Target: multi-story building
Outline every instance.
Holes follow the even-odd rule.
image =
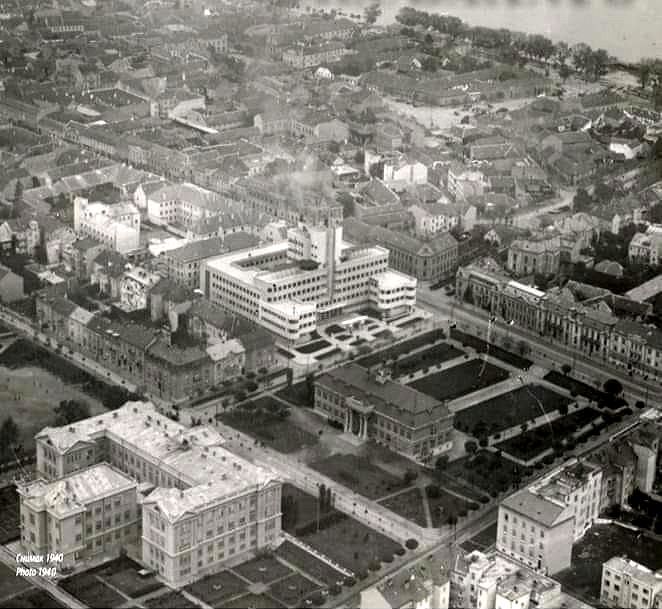
[[[469,553],[460,552],[455,557],[450,576],[450,607],[460,607],[475,609],[528,609],[532,607],[560,607],[561,585],[551,578],[544,576],[497,552],[484,553],[475,550]]]
[[[392,268],[422,281],[435,281],[449,277],[456,272],[458,261],[458,242],[450,233],[442,233],[428,239],[413,237],[404,233],[365,223],[353,218],[347,218],[344,222],[345,231],[349,238],[360,243],[375,243],[389,251],[389,263]]]
[[[123,274],[120,280],[120,301],[119,305],[123,310],[128,312],[146,309],[148,305],[148,300],[151,289],[161,280],[161,276],[142,267],[137,266],[127,269]]]
[[[602,467],[573,460],[554,471],[532,485],[506,498],[499,506],[497,537],[497,550],[535,570],[552,575],[570,566],[572,544],[581,538],[598,517],[601,501]]]
[[[140,213],[133,204],[125,203],[110,205],[99,202],[90,202],[86,199],[81,197],[74,197],[74,230],[79,235],[91,237],[120,253],[126,253],[140,248]]]
[[[662,330],[619,316],[615,313],[622,311],[630,315],[633,310],[645,317],[648,306],[592,286],[571,281],[561,288],[553,288],[545,292],[514,281],[501,270],[497,263],[490,259],[484,259],[458,270],[456,277],[456,299],[487,310],[501,322],[511,322],[542,337],[547,337],[571,349],[599,359],[604,363],[658,380],[662,378]]]
[[[44,556],[61,553],[63,557],[57,568],[64,566],[72,567],[82,562],[99,556],[110,557],[119,555],[122,549],[129,547],[135,548],[139,542],[141,526],[140,511],[137,502],[137,481],[104,462],[87,467],[88,458],[85,454],[85,469],[74,471],[54,480],[43,470],[46,479],[41,478],[31,482],[17,484],[20,503],[21,548],[25,554]]]
[[[200,266],[202,262],[209,258],[222,254],[225,250],[222,239],[218,237],[192,242],[175,249],[168,250],[162,254],[164,272],[169,279],[180,285],[193,289],[199,288],[200,274]]]
[[[427,395],[392,380],[382,371],[372,373],[354,363],[327,372],[315,381],[315,410],[329,419],[343,425],[345,430],[364,440],[371,439],[416,461],[427,461],[436,456],[452,449],[452,431],[453,415],[444,404]]]
[[[407,208],[414,218],[416,233],[422,237],[429,237],[441,233],[445,233],[456,227],[466,230],[471,230],[476,222],[477,211],[475,206],[464,204],[452,204],[446,201],[435,203],[418,203]]]
[[[536,274],[549,275],[556,275],[559,271],[561,259],[561,237],[552,238],[532,239],[518,239],[512,242],[508,250],[507,269],[518,276],[523,276]]]
[[[449,166],[447,177],[447,190],[455,201],[466,201],[472,198],[481,196],[485,194],[488,184],[484,174],[476,170],[471,170],[460,164]]]
[[[639,609],[652,609],[662,607],[662,571],[654,571],[636,562],[620,556],[616,556],[603,563],[602,572],[600,601],[602,605],[609,607]]]
[[[432,560],[425,565],[414,566],[385,581],[361,591],[359,602],[355,605],[360,609],[374,609],[378,607],[382,609],[445,609],[449,608],[450,584],[447,570],[438,561]]]
[[[201,268],[200,286],[206,298],[227,310],[259,324],[287,342],[294,342],[307,337],[316,329],[318,320],[330,317],[352,309],[369,306],[385,317],[390,318],[410,312],[415,304],[416,281],[412,278],[388,269],[388,251],[381,247],[355,246],[343,240],[342,226],[310,227],[303,225],[288,231],[288,239],[248,251],[236,252],[205,261]]]
[[[283,52],[282,59],[283,63],[298,69],[302,69],[316,67],[323,64],[340,60],[345,55],[351,53],[342,42],[331,41],[319,44],[298,45]]]
[[[57,480],[55,489],[65,488],[66,476],[84,474],[90,466],[105,462],[123,473],[109,486],[125,492],[136,489],[135,483],[146,493],[142,500],[142,536],[138,550],[144,564],[156,572],[171,586],[179,586],[222,568],[229,563],[237,563],[275,544],[280,534],[281,483],[272,472],[252,464],[224,448],[225,439],[210,427],[187,428],[158,413],[151,403],[128,402],[120,409],[58,428],[46,428],[36,436],[37,454],[37,472],[46,479]],[[115,520],[111,512],[111,526]]]
[[[645,232],[637,232],[632,238],[628,247],[628,258],[631,263],[647,264],[653,266],[658,266],[662,257],[662,225],[650,225]]]

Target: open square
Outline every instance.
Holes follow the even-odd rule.
[[[408,384],[413,388],[441,401],[455,399],[505,380],[509,377],[509,372],[504,369],[479,359],[474,359],[442,371],[429,375]]]

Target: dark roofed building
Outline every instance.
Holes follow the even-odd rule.
[[[168,278],[181,285],[193,289],[198,288],[200,283],[199,275],[201,262],[209,258],[225,252],[226,248],[222,238],[213,237],[211,238],[193,242],[176,249],[170,250],[163,254],[164,266]]]
[[[363,244],[373,243],[389,249],[389,267],[424,281],[436,281],[453,275],[457,269],[458,263],[458,244],[455,238],[449,233],[439,233],[429,239],[422,239],[403,233],[377,226],[373,226],[353,218],[347,218],[344,222],[344,231],[348,240]]]
[[[371,439],[416,461],[427,461],[451,449],[453,415],[443,403],[427,395],[392,380],[382,371],[373,373],[355,364],[351,364],[327,372],[315,381],[315,409],[324,416],[343,425],[346,431],[364,440]]]

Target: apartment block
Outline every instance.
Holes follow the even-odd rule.
[[[633,609],[650,609],[662,607],[662,571],[655,572],[636,562],[623,557],[616,556],[604,563],[603,562],[600,599],[603,606]]]
[[[140,245],[140,214],[134,205],[130,203],[120,203],[111,205],[99,202],[90,202],[86,199],[81,197],[74,197],[74,230],[78,235],[91,237],[120,253],[126,253],[138,249]]]
[[[532,485],[506,498],[499,507],[497,538],[497,550],[519,562],[537,571],[552,575],[570,566],[572,544],[581,538],[594,523],[599,514],[601,499],[602,469],[598,466],[577,461],[571,461]]]
[[[84,480],[89,468],[102,467],[117,474],[103,485],[90,485],[90,489],[101,490],[103,502],[109,496],[114,510],[116,495],[139,488],[142,507],[142,538],[138,541],[143,563],[163,577],[169,585],[179,586],[222,568],[229,563],[240,562],[275,543],[280,534],[281,483],[274,473],[242,459],[224,447],[225,439],[211,427],[187,428],[157,412],[151,403],[129,402],[119,409],[60,428],[46,428],[36,436],[38,474],[49,480],[53,490],[66,489],[67,479]],[[115,522],[115,511],[108,516],[101,512],[104,536],[108,517],[112,526]],[[74,562],[84,557],[78,545],[70,550]],[[36,530],[34,543],[44,544],[43,537],[37,541]],[[81,525],[87,527],[87,520],[81,520]],[[109,542],[114,542],[114,531]]]

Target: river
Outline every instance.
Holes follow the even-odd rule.
[[[412,6],[418,10],[455,15],[469,24],[543,34],[555,41],[564,40],[570,44],[584,42],[595,48],[603,48],[623,61],[633,62],[645,57],[662,57],[662,5],[659,0],[380,0],[383,13],[379,23],[392,23],[401,7]],[[348,13],[360,13],[373,0],[300,0],[301,8],[307,7],[330,9],[335,8]]]

